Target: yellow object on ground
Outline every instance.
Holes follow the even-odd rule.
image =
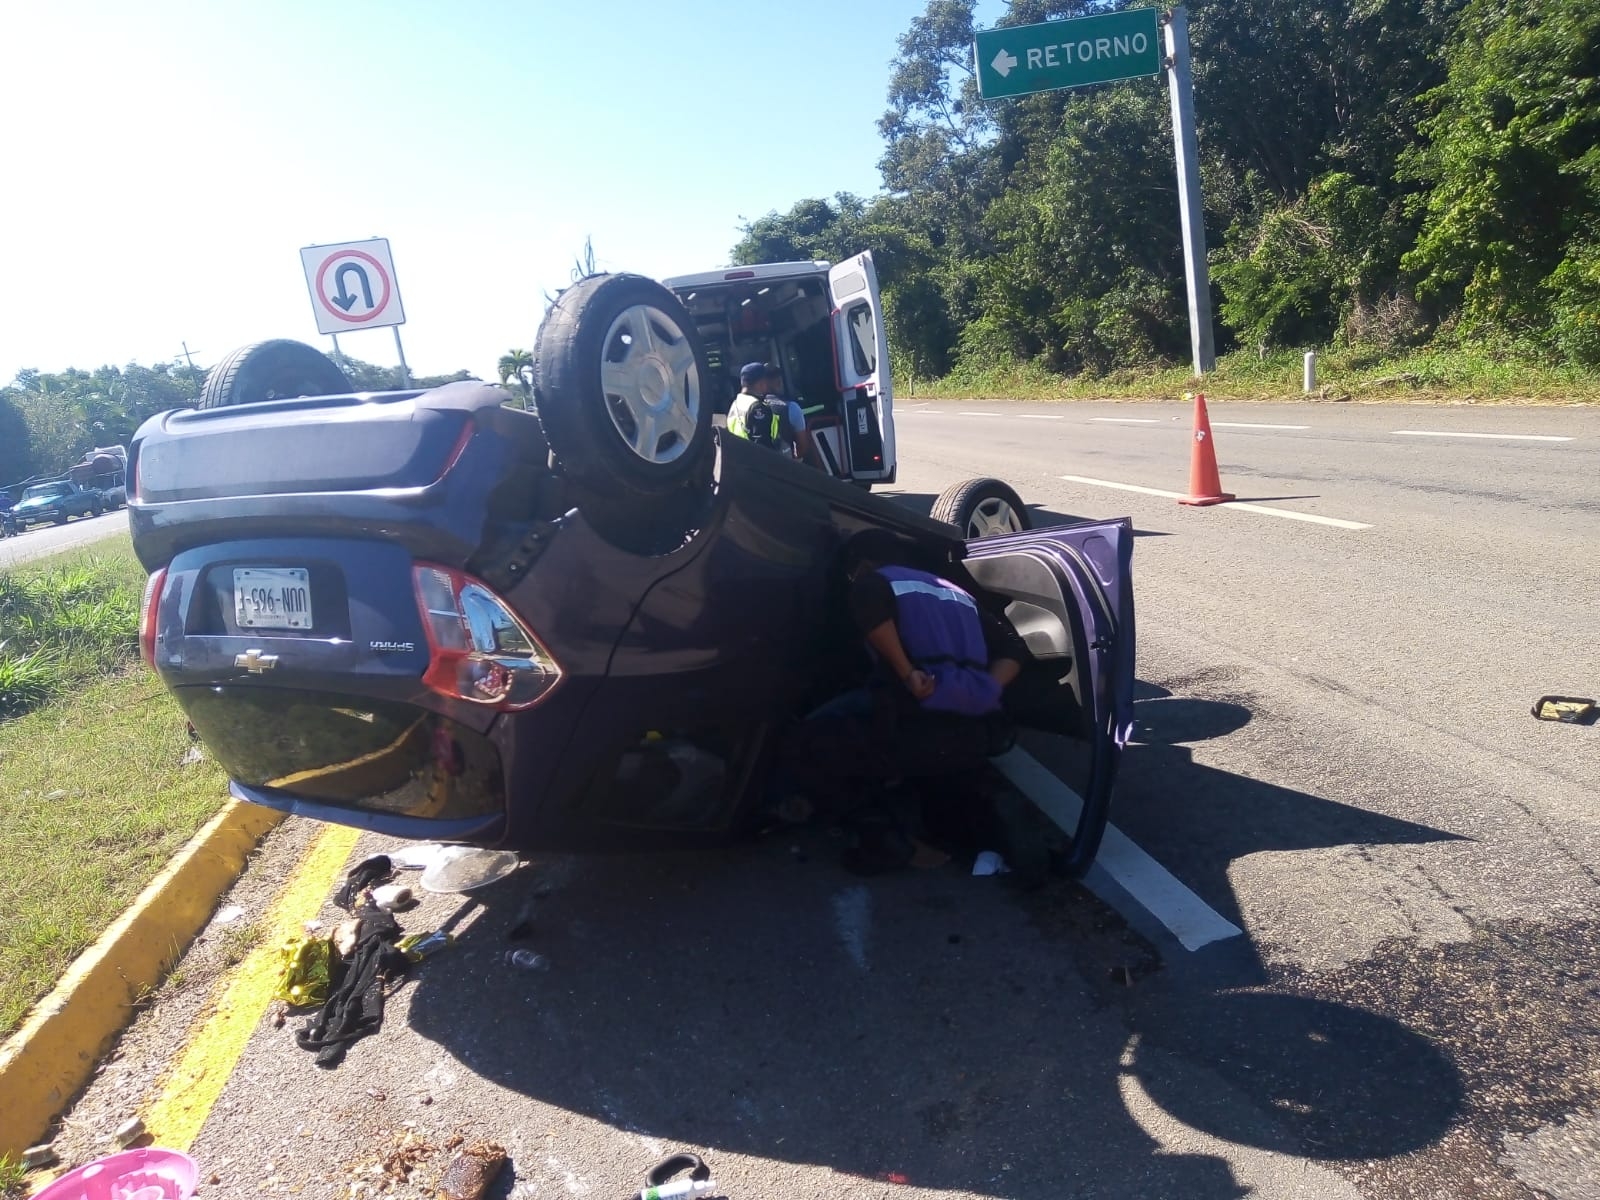
[[[360,830],[330,825],[319,834],[269,911],[263,940],[221,984],[218,997],[194,1028],[155,1101],[145,1110],[145,1125],[157,1145],[186,1151],[195,1139],[276,992],[282,972],[284,943],[302,934],[304,922],[314,918],[344,870]]]

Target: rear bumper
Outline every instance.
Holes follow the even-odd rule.
[[[315,801],[271,789],[248,787],[230,780],[229,791],[234,798],[290,814],[328,823],[344,825],[405,839],[457,842],[486,845],[497,844],[504,839],[506,828],[505,813],[501,812],[475,817],[442,820],[354,810],[350,808]]]

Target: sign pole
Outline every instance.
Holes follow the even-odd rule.
[[[337,334],[330,334],[333,344],[334,357],[342,369],[346,367],[346,362],[345,357],[339,344]]]
[[[395,325],[393,329],[398,354],[402,385],[405,389],[411,387],[411,380],[408,366],[405,359],[399,326]]]
[[[1181,229],[1185,263],[1192,355],[1196,377],[1215,370],[1215,357],[1204,220],[1199,169],[1188,30],[1186,9],[1181,5],[1173,8],[1165,17],[1165,43],[1179,191]]]

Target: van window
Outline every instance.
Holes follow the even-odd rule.
[[[850,335],[850,347],[857,375],[865,376],[873,374],[877,368],[877,350],[875,324],[872,310],[867,303],[859,303],[851,308],[847,314],[847,323]]]

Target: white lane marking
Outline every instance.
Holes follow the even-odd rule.
[[[1348,530],[1361,530],[1373,528],[1368,524],[1328,517],[1249,502],[1228,501],[1214,507],[1245,511]],[[1172,499],[1182,499],[1185,494],[1160,489],[1073,475],[1062,475],[1061,480]]]
[[[1090,418],[1090,422],[1105,423],[1146,424],[1155,424],[1160,423],[1158,419],[1144,418],[1110,418],[1099,417],[1095,418]]]
[[[1256,423],[1214,421],[1210,423],[1213,427],[1251,429],[1280,430],[1304,430],[1312,428],[1308,425],[1286,424]]]
[[[1068,481],[1172,499],[1181,499],[1184,494],[1165,490],[1074,475],[1062,475],[1062,479]]]
[[[1242,930],[1219,914],[1116,827],[1108,824],[1095,864],[1172,933],[1187,950],[1194,951],[1214,942],[1242,935]],[[1083,800],[1051,771],[1026,751],[1016,748],[993,760],[1009,779],[1063,830],[1071,834],[1076,828]]]
[[[833,904],[836,931],[847,953],[858,969],[864,971],[868,969],[866,949],[867,936],[871,918],[871,894],[864,885],[858,885],[840,892],[834,897]]]
[[[1052,420],[1053,421],[1065,419],[1063,415],[1051,414],[1016,414],[1022,419]]]
[[[1575,439],[1569,436],[1511,434],[1472,432],[1409,430],[1390,431],[1397,436],[1444,437],[1454,437],[1497,440],[1512,440],[1546,442],[1567,442]]]
[[[1246,511],[1341,529],[1355,531],[1373,528],[1370,524],[1312,514],[1249,502],[1233,501],[1219,506],[1227,508]]]
[[[1003,415],[997,412],[987,411],[962,411],[957,414],[960,415],[974,417],[997,417]]]

